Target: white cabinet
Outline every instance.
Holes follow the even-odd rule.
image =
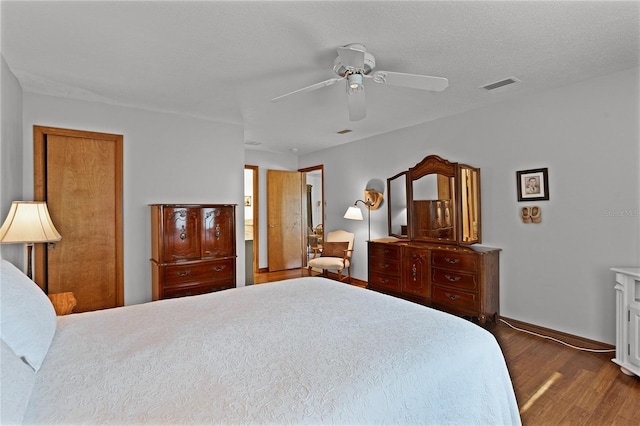
[[[620,366],[623,373],[630,375],[635,375],[640,376],[640,268],[612,268],[611,270],[615,272],[616,308],[617,319],[616,320],[616,356],[612,361]]]

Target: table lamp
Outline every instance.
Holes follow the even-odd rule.
[[[46,203],[42,201],[13,201],[10,210],[0,230],[0,243],[4,244],[11,243],[15,244],[20,243],[26,244],[27,250],[27,275],[31,280],[32,276],[32,249],[34,243],[44,243],[57,241],[61,240],[61,236],[54,226],[49,214]]]

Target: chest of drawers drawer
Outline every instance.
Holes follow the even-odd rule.
[[[400,256],[400,247],[395,246],[388,244],[383,244],[371,243],[369,247],[369,256],[372,257],[383,260],[397,261]]]
[[[470,254],[458,253],[454,251],[447,251],[433,250],[431,254],[431,262],[433,267],[449,269],[453,269],[467,271],[476,271],[478,266],[478,259],[476,255]]]
[[[443,287],[436,285],[432,285],[432,295],[434,304],[445,307],[452,311],[462,313],[470,312],[471,313],[476,312],[479,308],[479,303],[478,294],[469,292],[461,291],[457,289],[448,287]]]
[[[194,284],[184,283],[174,286],[164,287],[163,290],[162,298],[171,298],[187,296],[196,295],[233,288],[234,286],[231,281],[216,281],[214,282],[204,283],[200,282]]]
[[[234,259],[224,259],[215,261],[192,264],[175,264],[164,267],[164,286],[170,286],[191,283],[218,281],[226,281],[233,278],[235,275]]]
[[[475,274],[470,274],[459,272],[455,270],[448,270],[436,268],[432,268],[432,273],[431,280],[433,284],[462,289],[469,291],[477,291],[478,287],[478,276]]]
[[[398,276],[400,271],[400,266],[399,261],[395,260],[384,259],[376,258],[370,258],[369,264],[370,272],[380,274],[385,274],[394,275]]]
[[[401,284],[400,277],[398,276],[384,275],[386,274],[369,273],[369,286],[376,288],[382,288],[393,291],[399,292],[401,289]]]

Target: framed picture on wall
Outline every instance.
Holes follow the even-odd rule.
[[[516,172],[517,184],[517,193],[519,202],[526,201],[549,200],[548,168],[542,168],[538,169],[535,169],[519,171]]]

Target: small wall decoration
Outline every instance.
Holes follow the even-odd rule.
[[[538,169],[535,169],[519,171],[516,172],[517,184],[517,193],[519,202],[525,201],[544,200],[549,200],[548,172],[548,168],[542,168]]]
[[[523,223],[539,223],[542,221],[542,217],[541,208],[538,206],[529,206],[521,208],[521,218]]]
[[[249,207],[252,205],[251,202],[251,196],[245,196],[244,199],[244,206]]]

